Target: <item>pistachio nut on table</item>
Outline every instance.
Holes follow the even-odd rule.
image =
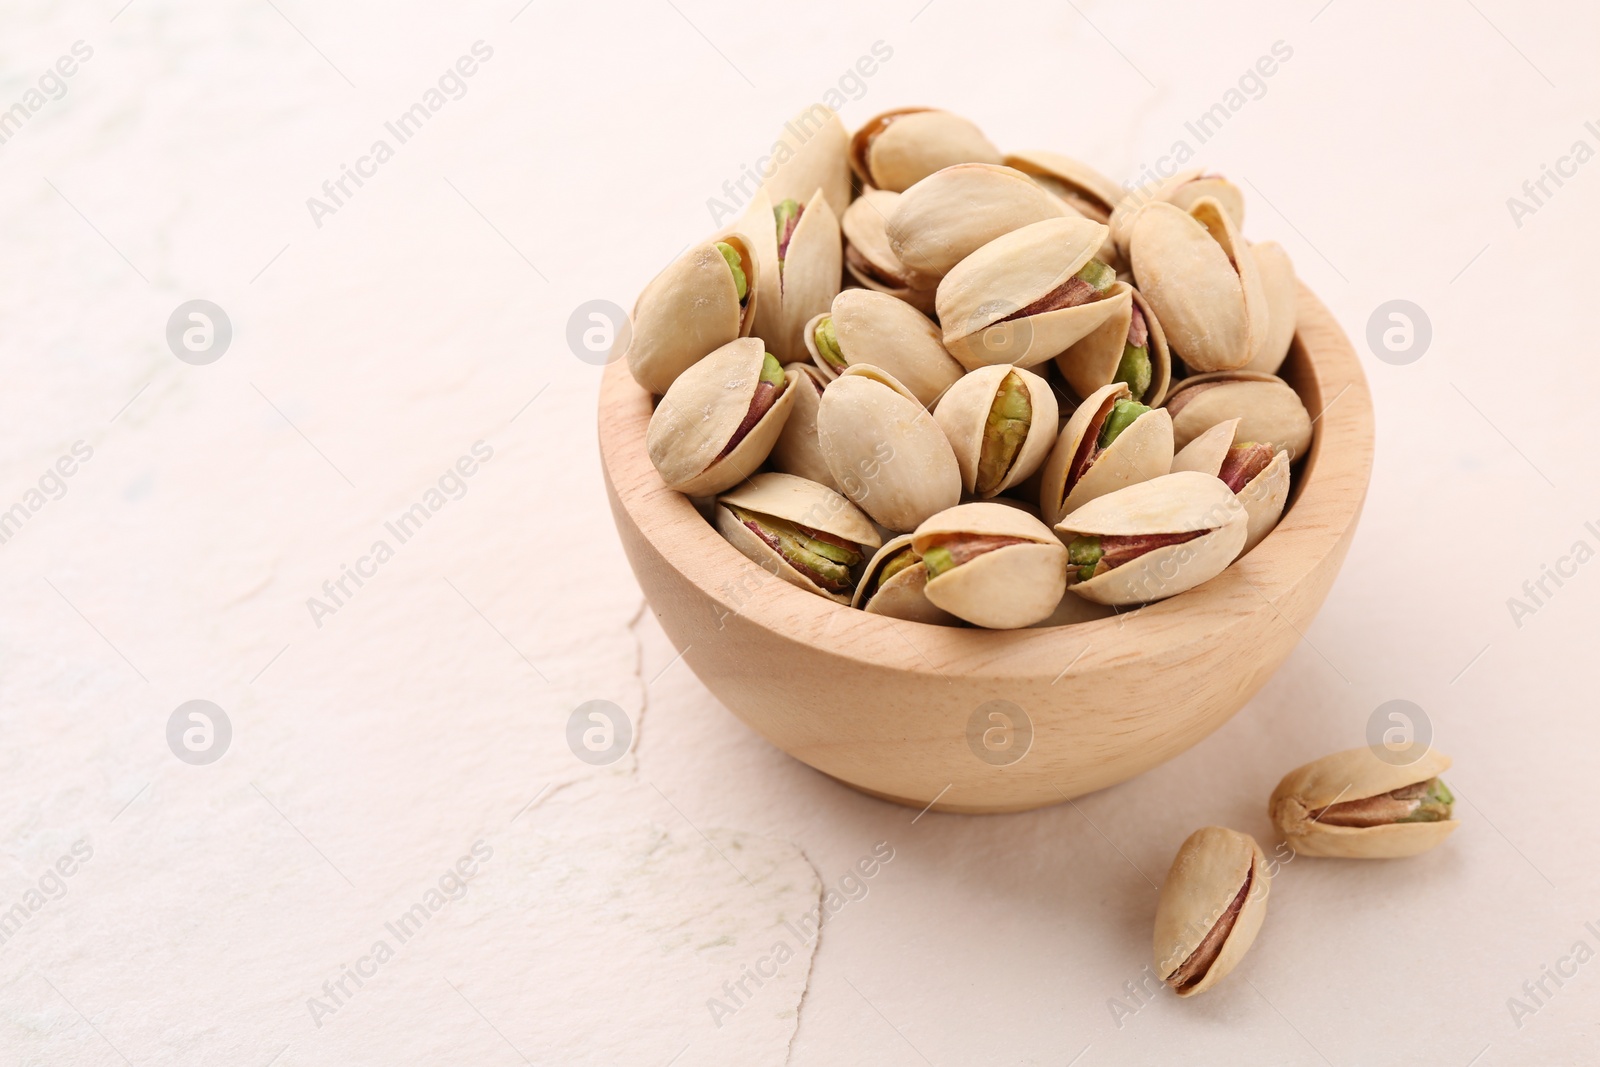
[[[939,109],[907,108],[881,113],[849,136],[835,114],[817,106],[795,120],[810,136],[776,156],[771,174],[733,226],[690,247],[643,289],[634,308],[627,360],[635,380],[658,399],[648,428],[647,452],[667,487],[688,495],[737,551],[794,586],[852,608],[901,620],[1003,629],[1070,624],[1180,594],[1214,578],[1267,537],[1289,503],[1298,466],[1313,446],[1313,421],[1295,390],[1277,375],[1295,339],[1296,279],[1282,247],[1243,238],[1244,197],[1233,181],[1194,169],[1130,191],[1075,158],[1045,149],[1001,153],[972,121]]]

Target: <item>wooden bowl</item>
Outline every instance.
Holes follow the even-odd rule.
[[[1359,362],[1330,312],[1303,286],[1299,289],[1297,337],[1282,372],[1315,418],[1317,431],[1281,523],[1254,551],[1199,588],[1117,617],[1050,628],[992,631],[904,622],[844,607],[775,578],[728,545],[686,497],[665,488],[644,449],[652,402],[619,359],[605,370],[599,405],[600,446],[610,504],[629,561],[666,633],[707,688],[742,720],[789,755],[865,793],[920,809],[975,813],[1010,812],[1048,805],[1126,780],[1190,748],[1238,711],[1284,661],[1324,601],[1351,541],[1369,482],[1374,436],[1370,395]]]

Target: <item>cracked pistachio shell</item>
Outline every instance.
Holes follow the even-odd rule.
[[[1144,395],[1135,399],[1149,406],[1158,406],[1166,396],[1171,376],[1171,357],[1164,332],[1157,317],[1139,292],[1125,281],[1115,282],[1105,300],[1119,302],[1111,314],[1101,325],[1056,357],[1055,361],[1063,376],[1077,395],[1086,396],[1112,382],[1118,370],[1125,347],[1134,307],[1138,307],[1146,323],[1148,356],[1151,366],[1151,383]]]
[[[1116,401],[1130,397],[1125,383],[1110,383],[1091,393],[1062,427],[1042,468],[1039,497],[1041,518],[1053,525],[1089,502],[1125,487],[1169,474],[1174,451],[1171,421],[1164,408],[1156,408],[1136,418],[1093,462],[1081,477],[1069,484],[1071,471],[1082,446],[1097,447],[1098,442],[1085,441],[1091,434],[1097,438]]]
[[[888,372],[925,406],[930,406],[963,375],[962,367],[942,345],[939,328],[915,308],[890,295],[866,289],[851,289],[839,293],[825,313],[832,316],[835,338],[847,364],[866,363]],[[814,330],[823,316],[818,314],[806,323],[803,332],[806,350],[826,381],[834,379],[840,373],[817,352]]]
[[[1237,186],[1219,175],[1208,175],[1198,168],[1179,172],[1171,177],[1147,184],[1126,194],[1113,210],[1110,220],[1113,240],[1120,249],[1127,250],[1132,220],[1144,206],[1157,202],[1169,203],[1186,211],[1201,197],[1211,196],[1220,203],[1237,229],[1242,228],[1245,210],[1242,193]]]
[[[731,452],[722,454],[744,420],[756,392],[766,355],[762,342],[755,338],[740,338],[717,349],[679,376],[662,398],[650,420],[646,436],[647,452],[668,487],[694,497],[720,493],[755,473],[767,457],[782,430],[794,402],[799,372],[787,371],[783,387],[774,403]]]
[[[1070,590],[1092,601],[1117,607],[1151,602],[1191,589],[1218,575],[1238,556],[1246,540],[1248,520],[1243,506],[1223,482],[1213,476],[1191,471],[1167,474],[1108,494],[1079,507],[1054,526],[1068,543],[1076,536],[1141,536],[1208,531],[1184,543],[1154,549],[1126,563],[1070,585]]]
[[[1240,488],[1236,495],[1245,508],[1248,516],[1247,539],[1240,556],[1248,554],[1277,524],[1286,505],[1290,487],[1290,457],[1286,449],[1279,449],[1265,469]],[[1237,439],[1236,433],[1240,420],[1236,418],[1218,424],[1198,436],[1174,456],[1172,471],[1196,471],[1218,477],[1228,452]]]
[[[944,534],[1023,538],[1023,542],[989,550],[926,581],[925,594],[933,604],[975,625],[996,629],[1024,628],[1049,617],[1056,608],[1066,584],[1067,551],[1049,528],[1024,510],[990,502],[975,502],[952,507],[932,516],[917,527],[911,544],[923,556]]]
[[[1181,996],[1191,996],[1205,991],[1235,968],[1252,944],[1265,917],[1270,885],[1265,856],[1253,837],[1223,827],[1209,826],[1193,832],[1180,848],[1163,883],[1155,918],[1153,944],[1156,971]],[[1216,952],[1208,967],[1195,980],[1177,987],[1170,979],[1206,939],[1214,927],[1232,913],[1234,918],[1220,946],[1209,946]],[[1235,914],[1231,907],[1242,891],[1245,899]]]
[[[746,527],[724,505],[730,504],[760,515],[783,519],[857,544],[864,554],[878,548],[882,540],[868,518],[842,495],[820,484],[787,473],[761,473],[717,498],[716,525],[724,537],[745,556],[773,574],[801,588],[843,604],[850,603],[850,595],[824,589],[787,562],[782,555]]]
[[[843,493],[889,531],[908,532],[931,515],[957,504],[961,490],[960,472],[951,446],[935,420],[910,391],[887,372],[868,364],[853,364],[825,388],[819,407],[817,421],[820,446],[834,480]]]
[[[961,620],[931,603],[924,594],[928,571],[919,560],[880,582],[878,576],[887,564],[904,550],[912,550],[912,534],[901,534],[884,543],[868,563],[857,586],[851,605],[871,613],[897,619],[939,625],[957,625]]]
[[[1437,777],[1451,766],[1451,758],[1430,748],[1424,749],[1414,762],[1397,766],[1364,747],[1328,755],[1287,774],[1272,794],[1268,809],[1273,822],[1297,853],[1314,856],[1349,858],[1397,858],[1415,855],[1437,846],[1456,829],[1458,822],[1453,819],[1435,822],[1397,823],[1363,828],[1328,825],[1314,819],[1314,815],[1331,804],[1369,798]]]
[[[1312,439],[1312,422],[1297,392],[1276,376],[1246,371],[1233,371],[1199,375],[1183,380],[1168,396],[1165,407],[1172,415],[1176,446],[1182,449],[1202,433],[1221,422],[1236,418],[1241,421],[1235,433],[1238,439],[1272,444],[1275,451],[1287,449],[1291,462],[1305,456]]]
[[[850,166],[866,185],[900,193],[934,172],[959,163],[972,162],[1000,164],[1002,155],[972,122],[947,111],[909,107],[885,112],[871,119],[854,133],[851,141]]]
[[[768,458],[769,465],[778,471],[801,477],[836,490],[819,443],[816,426],[816,416],[826,381],[813,365],[802,363],[785,365],[785,372],[795,372],[793,407]]]
[[[1009,374],[1016,374],[1026,390],[1031,411],[1028,431],[1010,467],[998,485],[981,496],[992,497],[1021,482],[1039,468],[1050,451],[1056,436],[1058,405],[1054,392],[1043,378],[1026,370],[1003,365],[981,368],[963,376],[940,398],[933,415],[950,442],[960,468],[963,487],[968,494],[977,494],[976,485],[990,411],[1003,382]]]
[[[950,166],[923,179],[902,193],[885,230],[892,250],[906,269],[911,283],[923,288],[932,287],[963,259],[996,238],[1035,222],[1078,214],[1021,172],[1005,167],[977,162]]]
[[[844,266],[851,279],[863,287],[894,296],[910,304],[922,313],[931,315],[934,310],[935,286],[914,287],[908,279],[909,272],[890,246],[886,230],[887,222],[902,194],[880,190],[868,190],[850,204],[841,217],[841,229],[844,241]]]
[[[842,245],[837,218],[820,191],[806,205],[791,237],[780,276],[780,327],[776,343],[782,350],[773,352],[781,361],[805,359],[808,353],[804,333],[806,325],[813,317],[827,310],[839,292],[842,273]]]
[[[1265,340],[1255,356],[1244,369],[1269,374],[1276,374],[1286,358],[1295,333],[1297,313],[1297,285],[1293,266],[1285,250],[1275,242],[1260,242],[1249,247],[1256,261],[1266,299],[1268,311],[1268,328]]]
[[[1265,341],[1268,330],[1266,297],[1254,259],[1218,200],[1202,196],[1186,211],[1166,202],[1151,203],[1138,212],[1131,225],[1128,254],[1139,289],[1159,318],[1172,351],[1195,371],[1206,372],[1239,368],[1250,361]]]
[[[1106,299],[1001,322],[1066,284],[1095,255],[1107,228],[1082,217],[1068,216],[1036,222],[996,238],[958,263],[938,285],[936,304],[946,349],[969,370],[1004,363],[1029,368],[1051,359],[1100,326],[1116,309]]]
[[[838,116],[823,104],[814,103],[787,122],[774,147],[773,157],[783,159],[775,165],[774,173],[764,184],[773,204],[791,198],[802,204],[808,203],[816,192],[821,191],[836,216],[841,215],[851,202],[851,186],[849,162],[849,136]]]
[[[1088,165],[1065,155],[1043,150],[1033,150],[1005,156],[1004,164],[1027,174],[1081,215],[1102,223],[1108,223],[1113,210],[1127,193],[1121,186]]]
[[[640,294],[632,315],[632,338],[626,357],[635,380],[650,392],[662,396],[678,376],[710,352],[751,332],[759,302],[761,280],[758,260],[748,241],[740,233],[718,238],[738,250],[747,281],[748,299],[742,309],[729,265],[712,240],[694,246],[657,276]]]

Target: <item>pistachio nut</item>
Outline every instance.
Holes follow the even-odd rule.
[[[741,338],[720,347],[680,375],[663,396],[649,422],[646,438],[647,452],[668,487],[691,496],[709,496],[723,491],[753,475],[770,453],[788,417],[794,401],[798,372],[785,372],[757,338]]]
[[[1112,211],[1127,193],[1121,186],[1088,165],[1059,153],[1041,150],[1031,150],[1006,156],[1003,164],[1026,174],[1081,215],[1102,223],[1109,223]]]
[[[923,406],[930,406],[962,376],[962,367],[944,348],[938,327],[910,305],[890,295],[867,289],[854,289],[842,291],[833,299],[831,307],[804,324],[805,347],[828,382],[853,363],[866,363],[885,370],[910,391]]]
[[[805,205],[819,189],[836,216],[841,215],[851,202],[851,177],[849,165],[849,136],[838,116],[822,103],[813,103],[785,123],[782,133],[773,146],[772,158],[773,172],[763,186],[774,204],[790,199]]]
[[[907,269],[889,245],[886,229],[888,218],[893,212],[901,194],[882,190],[868,190],[852,202],[841,217],[841,230],[844,242],[843,255],[845,270],[852,281],[866,288],[892,295],[908,303],[927,316],[934,312],[935,287],[913,287]]]
[[[908,280],[919,288],[931,288],[959,262],[996,238],[1034,222],[1077,215],[1066,204],[1019,171],[1007,167],[981,163],[963,163],[937,171],[905,190],[888,220],[886,234],[892,251],[906,268]]]
[[[1283,778],[1272,795],[1269,808],[1272,821],[1297,853],[1314,856],[1353,858],[1399,858],[1418,854],[1439,845],[1458,825],[1453,816],[1454,796],[1439,776],[1452,765],[1449,757],[1430,748],[1422,748],[1413,761],[1400,766],[1366,746],[1330,755],[1300,767]]]
[[[956,458],[941,428],[913,394],[889,373],[869,364],[850,364],[824,391],[816,417],[820,446],[834,480],[843,493],[889,531],[906,532],[915,529],[925,519],[958,503],[961,491],[961,477]]]
[[[957,625],[961,620],[927,600],[924,590],[927,580],[927,570],[920,555],[912,548],[912,534],[900,534],[884,543],[868,563],[856,588],[851,604],[870,613],[902,620],[941,625]]]
[[[1268,329],[1266,339],[1251,362],[1242,369],[1275,375],[1286,358],[1295,333],[1297,314],[1297,283],[1292,264],[1285,250],[1275,242],[1263,242],[1250,245],[1261,280],[1268,308]]]
[[[1030,368],[1051,359],[1100,326],[1117,308],[1107,298],[1116,279],[1114,270],[1094,257],[1107,228],[1082,217],[1068,216],[1032,223],[998,237],[962,260],[940,282],[935,299],[946,349],[969,370],[1000,363]]]
[[[1221,573],[1241,552],[1248,532],[1247,513],[1235,495],[1219,479],[1192,470],[1164,475],[1097,498],[1071,512],[1054,526],[1066,542],[1072,568],[1070,590],[1094,602],[1116,606],[1148,603],[1191,589]]]
[[[1237,229],[1242,228],[1245,210],[1242,192],[1236,185],[1219,175],[1209,175],[1199,168],[1182,171],[1168,178],[1149,183],[1127,193],[1115,207],[1109,220],[1113,241],[1126,252],[1133,218],[1145,207],[1153,203],[1168,203],[1186,211],[1201,197],[1211,197],[1219,202]]]
[[[1183,448],[1206,430],[1225,420],[1239,418],[1236,438],[1270,445],[1274,451],[1287,450],[1291,463],[1305,456],[1312,439],[1312,421],[1298,394],[1282,380],[1272,375],[1246,371],[1232,371],[1198,375],[1186,379],[1171,391],[1164,405],[1172,417],[1176,447]]]
[[[1043,620],[1055,610],[1066,585],[1067,552],[1049,528],[1023,510],[991,502],[977,502],[954,506],[926,519],[914,531],[912,546],[921,557],[928,576],[924,590],[927,599],[939,608],[976,625],[996,629],[1022,628]]]
[[[632,339],[626,356],[636,382],[652,393],[662,396],[679,375],[713,350],[750,334],[759,301],[760,271],[754,250],[741,234],[731,233],[713,242],[709,241],[690,248],[653,280],[638,296],[632,318]]]
[[[1241,420],[1234,418],[1218,424],[1198,436],[1174,456],[1172,471],[1197,471],[1218,477],[1234,492],[1246,510],[1248,518],[1247,539],[1240,555],[1248,554],[1276,525],[1286,504],[1290,488],[1290,456],[1286,449],[1274,450],[1271,445],[1237,440],[1237,429]]]
[[[1116,302],[1114,310],[1102,324],[1054,359],[1065,380],[1079,396],[1086,396],[1110,383],[1121,382],[1128,385],[1132,398],[1148,406],[1157,406],[1165,398],[1171,379],[1171,355],[1160,323],[1141,294],[1126,282],[1118,281],[1113,284],[1106,298],[1107,302]]]
[[[795,363],[784,366],[785,373],[795,372],[793,406],[768,457],[768,463],[774,470],[798,476],[837,490],[821,450],[816,427],[816,417],[826,380],[814,366],[804,363]]]
[[[1268,337],[1267,303],[1255,260],[1220,203],[1212,197],[1200,197],[1186,211],[1167,202],[1154,202],[1139,210],[1131,224],[1127,251],[1138,287],[1160,321],[1173,352],[1195,371],[1208,372],[1242,367],[1256,356]]]
[[[850,165],[866,186],[900,193],[932,173],[952,165],[968,162],[1001,163],[1001,154],[972,122],[950,112],[923,108],[895,109],[875,116],[856,131],[851,140]]]
[[[1208,826],[1194,832],[1182,844],[1170,867],[1160,893],[1154,925],[1153,949],[1157,973],[1178,996],[1187,997],[1206,991],[1234,969],[1251,946],[1265,917],[1271,881],[1262,850],[1251,836],[1224,827]]]
[[[1042,468],[1039,494],[1040,516],[1051,525],[1093,500],[1133,484],[1162,476],[1170,472],[1174,449],[1171,420],[1165,409],[1148,407],[1132,399],[1127,384],[1114,381],[1092,392],[1062,427]]]
[[[1029,371],[1002,365],[980,368],[962,377],[942,395],[933,414],[954,450],[966,493],[989,499],[1022,481],[1042,465],[1056,438],[1058,402],[1047,381]]]
[[[749,559],[792,584],[846,605],[850,602],[858,572],[868,553],[879,546],[882,540],[866,516],[841,495],[824,486],[793,475],[768,472],[759,475],[717,498],[716,523],[721,534]]]
[[[736,230],[756,252],[760,281],[754,335],[763,338],[781,364],[807,358],[802,333],[806,320],[825,310],[839,290],[842,271],[842,252],[838,222],[820,190],[805,203],[789,199],[773,204],[764,191],[757,194]]]

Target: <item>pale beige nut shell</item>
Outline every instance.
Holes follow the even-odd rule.
[[[906,388],[880,369],[866,364],[851,365],[825,389],[817,416],[819,442],[836,485],[876,521],[893,532],[909,532],[928,517],[959,502],[961,488],[960,470],[949,442],[935,420]]]
[[[764,462],[783,429],[795,399],[798,371],[787,371],[783,388],[770,408],[732,451],[717,459],[740,426],[754,398],[766,354],[759,338],[741,338],[720,347],[680,375],[661,399],[649,422],[646,439],[648,454],[668,487],[691,496],[707,496],[722,492],[754,474]]]
[[[877,549],[881,544],[881,537],[865,514],[841,494],[820,483],[782,472],[763,472],[719,496],[719,502],[730,503],[752,512],[781,519],[855,543],[866,549]]]
[[[759,263],[754,281],[747,276],[747,282],[755,291],[750,302],[749,315],[752,327],[748,335],[763,339],[780,363],[789,362],[772,346],[780,334],[782,316],[776,226],[773,202],[764,188],[758,190],[737,222],[716,239],[725,241],[730,233],[741,240]]]
[[[1023,510],[989,502],[961,504],[932,516],[916,528],[912,547],[922,555],[932,538],[945,533],[1021,537],[1032,543],[1010,545],[988,551],[926,582],[925,594],[931,603],[975,625],[993,629],[1011,629],[1029,626],[1051,616],[1066,586],[1067,550],[1045,525]]]
[[[690,248],[647,285],[637,300],[632,317],[632,338],[626,356],[635,381],[652,393],[662,396],[679,375],[712,351],[751,332],[759,302],[761,280],[758,259],[743,235],[731,234],[721,238],[739,251],[748,286],[747,302],[741,310],[731,270],[712,240]]]
[[[780,322],[777,337],[769,340],[769,347],[781,362],[804,359],[808,353],[804,338],[805,324],[819,313],[826,312],[839,291],[842,274],[842,246],[837,218],[820,191],[806,204],[792,235],[780,276]]]
[[[793,371],[797,373],[794,389],[795,395],[790,413],[768,458],[768,464],[777,471],[799,476],[837,490],[820,447],[816,427],[816,416],[826,379],[809,363],[793,363],[785,366],[785,372]]]
[[[1228,214],[1236,229],[1242,229],[1245,209],[1242,192],[1235,184],[1218,175],[1208,175],[1198,168],[1192,168],[1142,186],[1127,193],[1113,210],[1109,221],[1112,239],[1118,247],[1126,251],[1132,222],[1140,210],[1152,203],[1168,203],[1187,211],[1200,197],[1209,196],[1217,200]]]
[[[1002,365],[975,370],[954,383],[938,402],[933,415],[950,442],[960,467],[963,487],[968,494],[976,494],[976,482],[990,410],[1004,379],[1011,373],[1016,373],[1026,389],[1032,413],[1027,435],[1009,470],[999,485],[985,496],[996,496],[1027,478],[1043,464],[1056,438],[1058,402],[1050,386],[1043,378],[1026,370]]]
[[[1238,440],[1272,444],[1274,450],[1288,450],[1292,462],[1304,457],[1312,441],[1312,421],[1301,399],[1289,385],[1275,376],[1246,371],[1234,371],[1199,375],[1184,380],[1167,396],[1166,407],[1172,415],[1176,446],[1181,449],[1214,425],[1235,418],[1241,420],[1235,434]]]
[[[764,569],[798,587],[842,604],[848,604],[852,596],[824,589],[794,567],[769,544],[746,527],[725,505],[731,504],[760,515],[785,519],[858,543],[866,551],[877,547],[880,539],[870,521],[845,498],[819,484],[785,474],[767,473],[756,476],[743,486],[718,498],[714,519],[720,534],[745,556]]]
[[[1039,500],[1041,518],[1051,526],[1089,502],[1129,486],[1170,473],[1174,450],[1172,425],[1165,409],[1157,408],[1136,418],[1095,460],[1069,491],[1067,485],[1071,467],[1086,434],[1100,422],[1099,414],[1130,394],[1126,383],[1114,382],[1092,392],[1062,427],[1041,469]]]
[[[1070,589],[1065,592],[1050,616],[1034,624],[1030,628],[1049,628],[1099,620],[1113,617],[1119,613],[1114,607],[1098,604],[1071,593]]]
[[[1248,522],[1246,543],[1239,556],[1247,555],[1276,526],[1286,505],[1291,485],[1290,474],[1291,461],[1287,449],[1279,449],[1266,467],[1240,489],[1237,495],[1247,512]],[[1219,474],[1228,452],[1235,442],[1240,419],[1234,418],[1213,426],[1187,444],[1173,459],[1171,471],[1197,471],[1215,476]]]
[[[1054,525],[1064,535],[1125,536],[1184,533],[1199,530],[1210,531],[1187,542],[1155,549],[1129,562],[1068,586],[1071,591],[1097,603],[1120,606],[1148,603],[1189,590],[1222,573],[1242,551],[1249,525],[1245,509],[1226,485],[1214,476],[1189,471],[1164,475],[1092,500]]]
[[[1007,167],[968,162],[937,171],[904,191],[887,223],[886,234],[892,251],[907,270],[907,282],[920,288],[931,288],[960,261],[998,237],[1035,222],[1078,214],[1022,173]]]
[[[1451,766],[1451,758],[1428,747],[1412,763],[1396,764],[1364,747],[1332,754],[1298,768],[1281,779],[1268,804],[1271,820],[1298,854],[1343,858],[1398,858],[1412,856],[1436,847],[1458,827],[1457,819],[1428,823],[1402,823],[1363,828],[1334,826],[1312,820],[1312,814],[1335,803],[1363,799],[1438,777]]]
[[[1143,397],[1134,398],[1149,406],[1159,406],[1165,397],[1171,380],[1171,357],[1165,335],[1158,318],[1138,290],[1124,281],[1117,281],[1104,300],[1117,302],[1116,307],[1102,324],[1056,357],[1055,361],[1069,385],[1080,396],[1086,396],[1113,381],[1125,348],[1134,305],[1138,307],[1146,322],[1148,335],[1147,351],[1151,366],[1151,384]]]
[[[1239,556],[1247,555],[1275,528],[1286,505],[1291,485],[1289,452],[1280,449],[1265,468],[1239,490],[1237,496],[1245,508],[1247,516],[1247,538]]]
[[[908,389],[925,406],[930,406],[963,375],[963,368],[944,348],[938,327],[912,306],[890,295],[866,289],[854,289],[840,292],[825,313],[832,317],[836,341],[847,364],[864,363],[883,369]],[[805,324],[803,332],[805,348],[826,381],[837,377],[840,372],[822,357],[815,344],[815,328],[824,315],[817,315]]]
[[[950,112],[923,108],[907,108],[888,111],[873,117],[853,134],[850,147],[850,165],[863,182],[877,189],[900,192],[940,169],[964,162],[1001,163],[1001,154],[972,122]]]
[[[765,187],[774,203],[790,198],[805,204],[820,189],[836,216],[841,215],[851,203],[851,174],[849,164],[849,136],[838,115],[821,103],[814,103],[788,120],[774,146],[775,168]]]
[[[1155,202],[1140,210],[1132,223],[1128,251],[1138,288],[1154,310],[1173,352],[1193,370],[1205,372],[1238,368],[1252,360],[1268,332],[1266,299],[1255,261],[1220,204],[1213,198],[1201,197],[1187,212],[1166,202]]]
[[[938,625],[958,625],[961,620],[933,604],[925,595],[927,576],[926,568],[919,564],[905,568],[880,585],[869,598],[865,594],[879,570],[902,549],[911,546],[912,534],[896,535],[882,545],[868,562],[850,604],[871,613],[901,620]]]
[[[1005,165],[1035,177],[1045,179],[1064,190],[1066,203],[1079,213],[1106,224],[1113,210],[1127,193],[1121,186],[1092,167],[1073,158],[1048,150],[1031,150],[1007,155],[1004,160]]]
[[[1116,309],[1106,299],[1004,322],[1000,321],[1046,296],[1072,278],[1094,255],[1107,228],[1102,225],[1073,215],[1030,224],[993,240],[958,263],[938,285],[936,304],[946,349],[969,370],[1004,363],[1028,368],[1049,360],[1100,326]]]
[[[1262,242],[1249,246],[1255,259],[1268,306],[1268,329],[1264,340],[1256,355],[1244,369],[1269,374],[1276,374],[1286,358],[1295,333],[1297,316],[1297,283],[1292,264],[1285,250],[1275,242]]]
[[[1251,946],[1265,918],[1270,887],[1265,855],[1251,836],[1222,827],[1208,826],[1192,833],[1179,849],[1163,883],[1154,922],[1153,951],[1157,973],[1165,980],[1185,962],[1224,913],[1249,878],[1251,888],[1215,960],[1199,982],[1177,995],[1188,997],[1206,991],[1233,970]]]
[[[935,287],[913,288],[907,279],[908,272],[890,247],[886,231],[887,221],[902,194],[869,189],[854,201],[841,217],[841,230],[844,241],[844,263],[847,274],[857,285],[894,296],[910,304],[926,316],[934,312]],[[865,266],[858,264],[857,256]]]

